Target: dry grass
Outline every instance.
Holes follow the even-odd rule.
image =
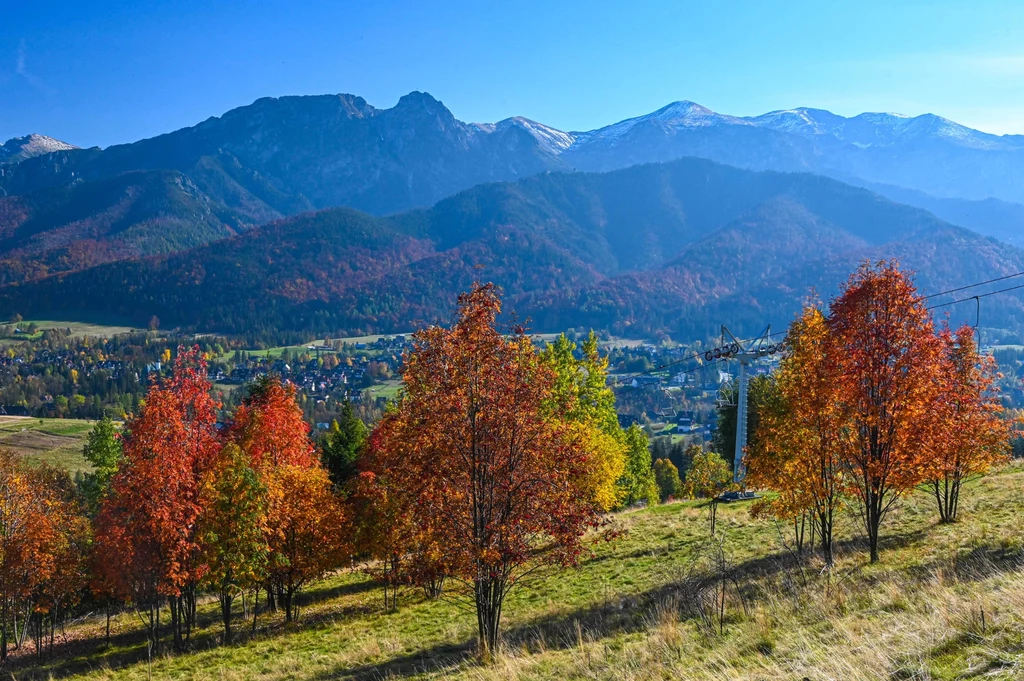
[[[357,571],[338,575],[307,593],[300,625],[285,627],[278,618],[261,616],[260,633],[231,647],[220,646],[213,607],[203,608],[204,625],[193,653],[161,657],[153,662],[153,679],[440,679],[486,681],[510,679],[609,679],[627,681],[654,679],[802,679],[1024,679],[1024,468],[1014,465],[972,484],[963,500],[963,519],[955,525],[936,526],[928,498],[912,495],[887,525],[881,565],[868,565],[852,516],[847,516],[840,531],[836,570],[824,573],[816,559],[798,561],[783,547],[784,533],[770,523],[751,520],[745,505],[725,506],[718,512],[725,554],[731,567],[723,634],[709,629],[695,616],[687,585],[696,553],[707,544],[705,509],[693,504],[676,504],[622,514],[615,519],[628,534],[615,544],[600,544],[580,569],[553,575],[513,591],[505,612],[506,651],[492,666],[481,666],[473,660],[473,616],[447,601],[428,602],[416,591],[404,595],[398,614],[383,614],[379,589]],[[145,652],[134,615],[124,614],[115,620],[115,643],[107,649],[97,646],[101,622],[94,619],[73,629],[78,643],[70,660],[50,662],[38,669],[14,668],[15,677],[146,678]]]

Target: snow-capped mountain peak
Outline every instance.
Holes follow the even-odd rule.
[[[74,149],[78,147],[47,136],[36,134],[31,134],[27,136],[12,138],[0,146],[0,164],[13,164],[32,157],[54,152]]]
[[[571,133],[575,139],[575,145],[596,140],[614,141],[641,125],[657,125],[667,129],[698,128],[722,125],[751,125],[748,121],[736,117],[719,114],[706,107],[688,100],[681,100],[665,106],[651,113],[629,119],[592,131],[580,133]]]

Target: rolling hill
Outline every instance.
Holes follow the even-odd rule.
[[[546,173],[514,182],[486,184],[457,194],[429,208],[381,218],[346,209],[329,209],[274,222],[218,242],[177,253],[102,265],[83,271],[0,288],[0,314],[86,317],[101,314],[145,321],[155,314],[167,325],[227,332],[295,330],[314,334],[388,332],[448,319],[457,293],[478,279],[495,281],[506,290],[507,310],[528,318],[539,332],[581,325],[637,333],[664,331],[684,337],[707,334],[723,322],[746,331],[766,323],[785,324],[812,287],[827,297],[861,259],[900,256],[925,290],[937,290],[1024,270],[1024,251],[944,222],[931,214],[822,176],[745,171],[696,158],[605,173]],[[1008,297],[990,308],[991,322],[1015,327],[1023,317],[1019,298]]]

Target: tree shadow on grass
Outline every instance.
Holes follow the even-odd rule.
[[[429,673],[438,673],[451,672],[460,667],[474,662],[475,641],[470,641],[458,644],[442,644],[390,659],[379,663],[339,668],[311,678],[317,681],[324,681],[337,679],[348,681],[377,681],[387,679],[406,678]]]
[[[52,655],[45,651],[41,661],[32,654],[20,653],[11,658],[6,665],[0,665],[0,672],[19,680],[58,679],[108,668],[117,669],[145,663],[147,659],[147,639],[141,626],[112,633],[108,647],[104,636],[73,639],[55,645]],[[370,614],[378,610],[377,606],[360,604],[335,607],[306,614],[305,609],[316,604],[345,596],[361,594],[380,588],[379,584],[371,580],[315,586],[296,595],[296,604],[301,612],[300,619],[290,624],[280,621],[280,612],[273,615],[262,609],[257,619],[257,633],[251,634],[251,610],[247,619],[236,619],[234,623],[235,642],[232,646],[243,645],[252,640],[282,637],[297,630],[323,626],[335,620]],[[176,654],[184,655],[221,646],[222,632],[220,616],[216,607],[202,607],[197,614],[197,626],[185,651]],[[171,653],[173,643],[166,620],[162,622],[161,650],[153,659]],[[135,616],[130,611],[121,616]]]
[[[105,669],[118,669],[146,663],[147,647],[145,633],[141,628],[112,635],[109,650],[104,641],[96,638],[70,642],[65,646],[57,645],[52,656],[44,655],[41,665],[34,656],[25,655],[12,658],[7,667],[0,665],[0,671],[18,680],[57,679]],[[275,620],[270,626],[258,625],[256,635],[251,634],[251,620],[235,620],[235,641],[230,647],[242,646],[253,640],[266,640],[284,637],[298,630],[305,630],[327,625],[335,620],[368,615],[378,611],[378,607],[367,605],[352,605],[311,613],[290,624]],[[154,660],[165,655],[187,655],[193,652],[223,647],[219,617],[197,617],[200,626],[194,631],[185,651],[173,654],[170,633],[161,637],[161,650]]]
[[[569,649],[579,645],[581,635],[587,642],[649,630],[661,617],[666,603],[676,603],[680,590],[679,583],[671,581],[638,594],[615,597],[604,602],[566,612],[550,614],[504,630],[503,639],[509,648],[527,651],[545,651]],[[446,644],[424,649],[374,664],[336,668],[314,678],[319,680],[336,679],[354,679],[360,681],[395,678],[406,678],[427,673],[447,674],[462,666],[474,664],[475,639],[456,644]],[[799,564],[794,563],[794,556],[786,552],[776,552],[731,565],[725,577],[738,583],[746,598],[756,598],[757,582],[806,565],[810,555],[805,555]],[[911,546],[925,539],[925,531],[917,531],[898,535],[891,535],[883,540],[881,548],[883,552]],[[836,555],[862,554],[861,567],[867,564],[867,543],[860,539],[850,539],[835,543]],[[617,557],[623,559],[649,557],[652,552],[648,549]],[[1001,566],[1008,570],[1016,565],[1006,562]]]
[[[567,612],[556,613],[505,629],[504,638],[507,647],[524,650],[561,650],[579,645],[581,634],[589,641],[648,630],[658,620],[666,604],[678,599],[680,588],[676,581],[669,582],[638,594],[614,597],[604,602]],[[440,644],[371,664],[335,668],[313,678],[364,681],[391,678],[406,678],[426,673],[445,673],[474,663],[475,639],[460,642]],[[978,580],[1024,567],[1024,555],[998,546],[978,546],[968,553],[951,556],[950,560],[897,568],[908,576],[922,578],[940,569],[951,570],[959,580]],[[85,647],[80,648],[77,655],[43,668],[18,670],[17,665],[6,670],[18,679],[57,678],[97,669],[100,665],[114,668],[144,662],[146,649],[141,631],[119,633],[111,639],[115,648],[134,646],[103,658],[98,666]],[[754,599],[763,587],[761,581],[811,567],[810,555],[799,557],[784,550],[730,565],[726,577],[738,585],[743,598]],[[276,638],[292,632],[324,625],[332,620],[380,612],[377,606],[364,604],[313,612],[296,624],[285,626],[279,624],[259,632],[258,638]],[[380,586],[372,580],[313,589],[307,595],[310,602],[367,592]],[[883,565],[886,552],[912,546],[926,539],[926,530],[884,537],[881,545]],[[853,572],[867,565],[867,544],[863,538],[852,538],[835,543],[836,556],[862,555]],[[195,649],[219,646],[219,630],[211,626],[195,639]],[[616,556],[620,561],[648,557],[652,552],[648,549]],[[246,630],[238,643],[243,644],[249,639]],[[215,613],[203,619],[217,620]],[[95,651],[97,645],[93,639],[90,650]]]

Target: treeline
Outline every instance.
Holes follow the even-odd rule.
[[[1010,420],[1004,417],[995,382],[997,375],[994,359],[980,354],[973,328],[936,327],[922,297],[895,261],[861,265],[827,309],[811,304],[791,326],[787,337],[788,351],[779,369],[751,392],[756,401],[757,422],[746,459],[748,485],[777,492],[758,509],[792,524],[797,548],[819,545],[827,565],[833,561],[833,530],[838,511],[849,505],[857,511],[865,533],[872,563],[878,560],[882,524],[904,495],[922,487],[934,498],[939,519],[949,523],[957,519],[964,482],[1006,458],[1010,451]]]

